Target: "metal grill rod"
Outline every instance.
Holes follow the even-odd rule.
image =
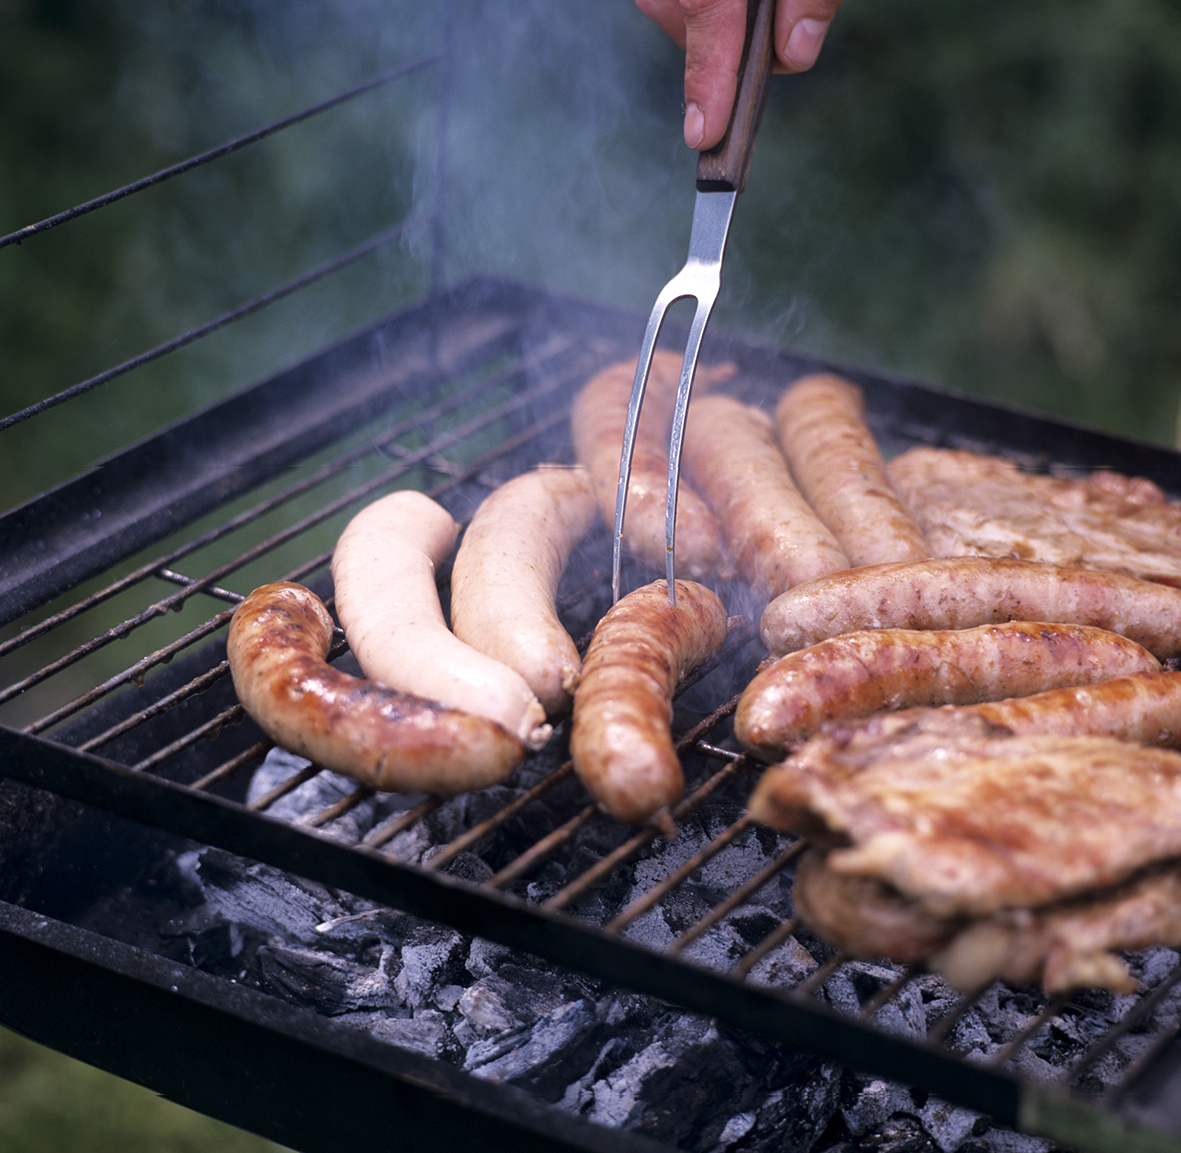
[[[279,131],[443,59],[443,52],[422,57],[391,69],[323,101],[261,127],[150,175],[16,231],[0,237],[0,248],[15,244],[142,190],[165,181],[265,138]]]
[[[507,415],[515,408],[538,400],[564,383],[561,379],[549,381],[475,417],[423,447],[405,454],[393,468],[320,507],[313,513],[226,562],[195,581],[13,685],[0,694],[0,704],[44,680],[146,622],[182,605],[192,594],[261,557],[405,474],[414,466],[426,463],[441,448],[471,435]],[[228,622],[231,613],[224,613],[49,714],[22,730],[35,735],[100,699]],[[545,430],[545,421],[534,424],[517,438],[504,443],[474,466],[470,466],[461,476],[473,475],[490,460]],[[330,552],[314,558],[299,570],[307,573],[329,562]],[[548,425],[565,418],[564,412],[549,416]],[[457,483],[456,476],[436,492]],[[269,511],[274,502],[264,502]]]

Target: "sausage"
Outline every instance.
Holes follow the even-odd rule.
[[[574,643],[555,610],[555,594],[572,549],[590,529],[597,509],[585,469],[544,466],[506,481],[482,502],[465,531],[453,564],[451,580],[451,624],[456,637],[519,672],[551,717],[567,711],[582,663]]]
[[[446,510],[422,492],[406,490],[386,495],[360,511],[342,532],[331,561],[337,611],[349,644],[364,674],[384,685],[492,719],[533,749],[542,746],[550,733],[542,706],[520,674],[459,640],[446,626],[436,584],[436,568],[451,557],[459,527]]]
[[[1160,663],[1144,647],[1114,633],[1087,626],[1015,621],[960,630],[883,629],[845,634],[785,655],[756,674],[741,696],[735,715],[735,734],[744,748],[770,762],[781,760],[790,746],[813,734],[826,720],[855,718],[916,705],[968,704],[1008,697],[1023,697],[1051,687],[1084,684],[1133,673],[1160,671]]]
[[[891,486],[884,461],[865,419],[863,394],[857,386],[832,374],[814,374],[796,380],[783,394],[775,409],[777,434],[799,488],[833,534],[854,566],[909,560],[919,560],[933,555],[926,539]]]
[[[1181,673],[1158,671],[1115,676],[1098,683],[1059,687],[1016,698],[934,708],[911,708],[865,722],[867,729],[875,721],[877,727],[901,730],[909,725],[932,730],[959,724],[963,718],[977,717],[1019,735],[1106,736],[1146,746],[1181,748]]]
[[[836,635],[863,629],[896,628],[925,629],[959,629],[1011,620],[1087,624],[1129,637],[1161,659],[1181,654],[1181,589],[1117,574],[1016,560],[957,557],[869,566],[827,576],[790,589],[766,606],[760,624],[763,641],[772,655],[779,656]]]
[[[665,524],[670,428],[683,357],[658,350],[654,355],[636,433],[625,514],[623,541],[629,553],[646,565],[663,572],[666,566]],[[629,402],[637,363],[635,359],[611,365],[593,376],[578,394],[571,412],[571,431],[577,460],[587,468],[604,524],[614,527],[621,452]],[[676,575],[700,580],[726,570],[722,532],[711,510],[683,480],[678,490],[676,529]],[[734,365],[698,366],[693,393],[700,396],[734,374]]]
[[[325,662],[335,626],[320,598],[300,584],[281,582],[258,587],[240,604],[232,617],[227,648],[233,684],[243,706],[264,732],[284,748],[377,789],[444,796],[493,784],[505,778],[524,758],[523,743],[494,722],[349,675]]]
[[[706,501],[721,524],[729,552],[740,574],[748,583],[772,597],[801,582],[850,567],[848,559],[829,529],[823,524],[796,487],[774,435],[769,415],[732,397],[720,394],[698,398],[690,405],[682,458],[688,480]]]
[[[668,823],[667,809],[683,794],[683,774],[671,734],[672,696],[679,679],[719,649],[727,634],[727,613],[714,592],[694,582],[676,581],[676,606],[669,603],[666,580],[659,580],[625,595],[599,621],[584,659],[582,675],[575,694],[570,750],[575,770],[602,809],[624,821]]]

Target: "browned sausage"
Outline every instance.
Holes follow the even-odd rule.
[[[801,582],[850,567],[840,545],[798,491],[773,433],[771,420],[767,414],[732,397],[720,394],[695,399],[689,410],[682,458],[688,479],[717,516],[739,573],[746,581],[772,597]]]
[[[911,708],[864,722],[867,728],[940,729],[972,715],[1019,735],[1077,735],[1108,736],[1138,744],[1166,747],[1181,747],[1181,673],[1160,671],[1116,676],[1098,683],[1052,688],[1023,697],[936,708]]]
[[[1086,626],[1013,621],[961,630],[884,629],[845,634],[789,654],[760,671],[743,692],[735,716],[735,733],[743,747],[770,762],[783,758],[789,746],[812,734],[827,720],[861,717],[915,705],[965,704],[1026,695],[1057,686],[1084,684],[1133,673],[1159,671],[1160,663],[1143,647],[1114,633]]]
[[[235,690],[246,711],[273,740],[294,753],[381,790],[447,795],[500,782],[523,760],[524,745],[497,723],[341,672],[325,662],[333,633],[333,621],[318,596],[299,584],[280,582],[256,588],[233,613],[227,648]]]
[[[857,386],[833,374],[815,374],[798,379],[785,391],[776,408],[775,417],[779,439],[799,488],[831,531],[854,566],[919,559],[933,555],[927,541],[891,485],[883,459],[865,419],[863,394]]]
[[[761,633],[768,651],[778,656],[842,633],[878,628],[959,629],[1011,620],[1088,624],[1127,636],[1161,659],[1181,654],[1181,589],[1116,574],[1014,560],[958,557],[870,566],[827,576],[790,589],[768,605],[761,619]]]
[[[635,440],[622,541],[629,552],[650,567],[664,573],[666,565],[665,522],[670,430],[682,356],[659,351],[654,355]],[[587,468],[604,524],[614,526],[621,451],[636,359],[609,366],[591,378],[576,397],[571,415],[571,431],[577,460]],[[678,575],[700,580],[725,569],[723,536],[716,519],[702,499],[682,482],[678,490],[676,529],[676,570]],[[734,375],[734,365],[699,366],[694,386],[695,397]]]
[[[622,820],[639,823],[657,818],[683,794],[683,772],[671,736],[672,694],[680,678],[719,649],[727,633],[727,613],[718,597],[706,587],[687,581],[676,581],[676,606],[669,604],[666,581],[659,580],[622,597],[598,624],[583,662],[582,676],[575,694],[570,748],[575,770],[600,806]]]

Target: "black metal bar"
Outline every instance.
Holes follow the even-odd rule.
[[[592,1153],[673,1153],[667,1147],[632,1134],[593,1125],[510,1086],[485,1082],[459,1069],[380,1042],[363,1033],[239,985],[8,904],[0,903],[0,1017],[6,1025],[48,1046],[147,1087],[172,1100],[305,1153],[338,1153],[342,1149],[477,1149],[491,1153],[558,1153],[561,1149]]]
[[[56,214],[39,222],[0,237],[0,248],[15,244],[64,223],[245,147],[275,133],[440,60],[442,53],[434,53],[400,65],[332,97],[268,124],[143,178]]]
[[[444,369],[456,374],[505,347],[518,335],[526,303],[516,294],[493,293],[472,284],[447,301],[427,301],[208,408],[114,456],[0,517],[0,625],[8,622],[253,487],[390,406],[400,396],[418,396],[436,386]],[[469,325],[449,334],[449,361],[439,366],[432,344],[441,310],[470,303]]]
[[[514,947],[618,985],[677,1003],[685,1008],[893,1079],[904,1070],[907,1080],[957,1104],[987,1114],[1003,1125],[1018,1126],[1022,1086],[1014,1077],[961,1062],[924,1043],[871,1031],[819,1004],[743,982],[643,948],[567,916],[549,912],[486,888],[474,888],[447,876],[390,861],[370,850],[345,846],[214,797],[129,771],[112,763],[0,727],[0,770],[4,775],[200,843],[212,845],[498,943]]]
[[[429,218],[415,218],[388,230],[284,283],[202,324],[79,383],[0,419],[0,432],[71,400],[135,369],[159,359],[258,311],[392,243],[428,222]]]

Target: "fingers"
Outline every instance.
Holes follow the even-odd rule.
[[[817,59],[830,24],[842,0],[779,0],[776,12],[774,40],[779,67],[788,72],[799,72],[809,70]]]
[[[746,0],[635,0],[639,10],[661,28],[686,52],[684,138],[689,147],[705,151],[720,141],[730,120],[737,87],[737,73],[746,31]],[[815,64],[832,19],[843,0],[777,0],[774,35],[777,71],[802,72]]]
[[[690,148],[707,150],[720,141],[729,122],[737,87],[737,73],[745,37],[746,0],[635,0],[639,10],[667,33],[686,53],[684,90],[685,94],[684,139]]]

